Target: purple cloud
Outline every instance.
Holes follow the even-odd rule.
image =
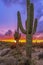
[[[19,10],[21,14],[22,22],[23,22],[23,25],[25,23],[25,20],[26,20],[26,0],[0,0],[0,20],[1,22],[0,22],[0,30],[2,26],[4,29],[3,30],[4,30],[5,28],[7,29],[9,27],[10,29],[12,28],[12,29],[14,29],[14,27],[16,28],[16,23],[17,23],[17,12]],[[43,0],[30,0],[34,4],[34,18],[37,18],[40,19],[41,16],[43,16]],[[38,23],[38,31],[40,29],[40,27],[43,24],[43,22],[40,23]],[[43,30],[43,26],[42,26],[42,30]],[[3,5],[3,2],[5,5]],[[8,6],[8,8],[6,6]],[[15,24],[15,26],[14,25]],[[6,27],[8,27],[6,28]],[[9,7],[10,6],[10,7]]]
[[[2,3],[3,1],[5,5],[14,4],[16,3],[19,4],[23,5],[26,4],[26,0],[2,0]]]

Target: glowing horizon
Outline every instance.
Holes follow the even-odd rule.
[[[33,43],[43,43],[43,40],[32,40]],[[12,42],[16,43],[16,40],[0,40],[3,42]],[[19,40],[19,42],[24,43],[26,43],[26,40],[24,38],[23,40]]]

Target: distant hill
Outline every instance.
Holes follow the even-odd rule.
[[[9,36],[13,35],[13,32],[10,30],[8,30],[5,34],[5,36]]]
[[[6,35],[0,34],[0,41],[3,40],[14,40],[14,37],[12,32],[10,31],[9,31],[6,33],[4,34]],[[37,32],[39,33],[35,33],[35,35],[33,35],[33,39],[43,39],[43,33],[41,32]],[[22,34],[21,37],[21,39],[26,39],[26,35]]]

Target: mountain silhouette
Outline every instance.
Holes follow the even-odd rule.
[[[10,36],[14,34],[13,33],[11,30],[8,30],[5,34],[6,36]]]

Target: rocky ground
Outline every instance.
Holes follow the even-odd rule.
[[[28,65],[27,61],[25,60],[27,59],[26,56],[25,46],[22,46],[16,47],[12,44],[6,43],[0,43],[0,65]],[[33,48],[32,49],[32,63],[35,65],[43,65],[43,48],[39,48],[35,47]]]
[[[32,54],[32,60],[34,61],[35,65],[43,65],[43,48],[39,48],[35,47],[37,48],[33,48],[34,50]]]

